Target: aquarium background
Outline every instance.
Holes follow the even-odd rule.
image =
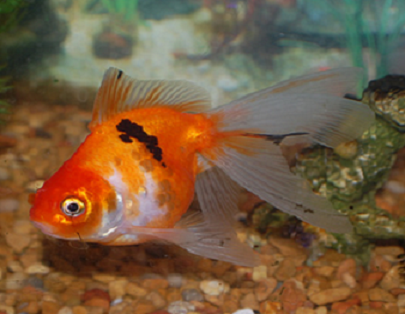
[[[250,314],[405,313],[405,286],[402,278],[405,230],[405,155],[404,150],[405,78],[399,76],[368,85],[371,80],[380,79],[389,74],[405,75],[405,1],[399,0],[0,0],[0,313],[48,313],[73,314],[99,313],[212,314],[227,313]],[[343,146],[334,152],[323,147],[315,147],[295,155],[296,163],[292,170],[309,180],[315,191],[326,194],[342,212],[350,204],[349,214],[357,230],[353,234],[341,236],[326,233],[278,211],[246,191],[241,194],[238,236],[261,254],[262,265],[252,269],[195,256],[176,246],[151,243],[132,247],[110,247],[58,240],[43,235],[29,221],[29,196],[67,160],[87,135],[93,101],[104,72],[111,65],[138,79],[182,79],[194,82],[210,92],[214,107],[291,77],[340,67],[355,66],[365,69],[365,76],[356,96],[378,113],[377,123],[357,141]],[[357,169],[366,156],[373,156],[368,166]]]

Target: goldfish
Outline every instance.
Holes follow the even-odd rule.
[[[238,208],[237,204],[240,189],[245,188],[276,207],[313,225],[337,233],[351,232],[352,226],[348,217],[337,212],[325,197],[315,194],[306,181],[292,173],[282,153],[282,147],[296,143],[321,144],[332,148],[358,137],[373,123],[374,115],[365,104],[341,97],[353,91],[362,75],[361,69],[353,68],[335,69],[288,80],[212,109],[210,95],[205,89],[189,81],[151,80],[135,80],[114,67],[106,71],[95,99],[91,121],[89,125],[90,133],[72,156],[42,186],[31,199],[30,219],[43,233],[56,238],[115,246],[135,245],[151,241],[164,241],[176,244],[194,254],[245,266],[259,265],[259,255],[245,243],[240,242],[234,227]],[[188,209],[196,194],[201,210],[190,214]]]

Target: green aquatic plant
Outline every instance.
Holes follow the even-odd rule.
[[[8,85],[9,78],[5,77],[0,77],[0,125],[4,124],[6,120],[5,121],[5,117],[9,114],[10,114],[10,109],[11,105],[5,100],[1,99],[2,94],[3,94],[12,88],[10,87],[12,86]]]
[[[0,33],[4,33],[10,30],[15,27],[24,15],[25,9],[28,4],[28,1],[20,0],[2,0],[0,3]],[[1,98],[3,94],[12,88],[9,84],[9,78],[0,76],[0,125],[5,124],[6,116],[10,113],[10,109],[11,105],[5,100]],[[0,67],[0,73],[5,67],[4,65]]]
[[[17,24],[24,14],[24,8],[28,5],[28,1],[20,0],[2,0],[0,3],[0,33],[6,31],[10,29]]]
[[[405,1],[399,0],[332,0],[328,1],[320,0],[309,0],[317,7],[328,13],[341,24],[345,32],[345,40],[354,66],[368,68],[364,65],[363,54],[363,45],[369,46],[371,56],[375,63],[375,67],[376,77],[382,77],[388,73],[388,64],[390,54],[397,44],[405,24]]]
[[[132,21],[138,17],[138,0],[101,0],[102,5],[107,9],[110,14],[121,16],[124,18],[124,22],[128,22]]]

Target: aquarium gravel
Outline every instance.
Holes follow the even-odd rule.
[[[273,314],[295,313],[302,314],[352,313],[395,314],[405,313],[405,286],[400,280],[399,255],[404,253],[404,249],[397,245],[374,246],[368,263],[362,264],[355,257],[350,257],[331,249],[321,251],[315,246],[305,248],[292,239],[273,236],[266,239],[250,228],[240,226],[239,235],[241,239],[256,245],[263,264],[254,268],[234,266],[228,263],[201,258],[175,246],[152,244],[129,247],[107,247],[77,242],[73,243],[47,238],[29,222],[27,197],[68,158],[88,133],[86,126],[92,115],[74,106],[49,106],[40,102],[25,102],[16,105],[18,109],[4,131],[4,135],[15,140],[13,148],[3,149],[0,158],[1,189],[3,193],[0,202],[0,230],[5,236],[0,239],[0,313],[87,314],[99,313],[174,314],[186,313],[191,314],[250,313]]]

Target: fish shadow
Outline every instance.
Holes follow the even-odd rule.
[[[207,259],[190,253],[183,249],[175,245],[163,243],[148,243],[131,246],[103,246],[98,244],[78,242],[73,242],[49,238],[44,238],[42,242],[43,246],[42,263],[51,267],[53,271],[66,273],[80,277],[87,277],[99,273],[125,277],[140,277],[146,274],[155,274],[165,276],[171,273],[190,274],[197,274],[203,272],[213,272],[215,277],[216,272],[220,271],[219,276],[235,267],[231,264],[226,262]]]

